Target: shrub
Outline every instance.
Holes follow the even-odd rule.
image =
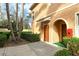
[[[30,32],[22,32],[21,34],[21,38],[25,39],[26,41],[35,42],[40,40],[39,35],[40,34],[33,34]]]
[[[74,37],[70,39],[68,38],[64,38],[62,43],[66,46],[68,51],[73,55],[76,56],[74,55],[79,56],[79,38],[75,37]],[[63,57],[64,53],[66,54],[68,54],[64,52],[66,51],[61,50],[55,54],[60,56],[60,53]]]
[[[11,33],[9,32],[0,32],[0,34],[3,34],[7,36],[7,40],[8,39]]]
[[[73,39],[72,37],[70,41],[73,43],[79,43],[79,38],[75,37],[73,37]]]
[[[69,51],[71,51],[73,55],[79,55],[79,42],[75,41],[76,42],[70,41],[69,40],[67,47]]]
[[[67,44],[70,39],[66,37],[64,37],[62,43],[62,45],[63,43],[66,48],[67,46]]]
[[[72,54],[69,50],[63,49],[64,50],[60,50],[56,52],[55,56],[72,56]]]
[[[39,41],[40,40],[39,35],[40,34],[32,34],[31,37],[30,41],[33,42]]]
[[[8,40],[6,35],[4,34],[0,34],[0,47],[3,47],[5,43],[6,41],[7,43],[7,39]]]
[[[64,37],[62,42],[65,46],[66,48],[67,46],[67,44],[69,41],[73,43],[79,43],[79,38],[75,37],[70,38],[72,39],[65,37]]]

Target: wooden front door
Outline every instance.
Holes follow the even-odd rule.
[[[48,43],[49,39],[49,26],[48,25],[44,25],[44,41],[47,41]]]
[[[63,37],[67,36],[66,35],[66,24],[62,24],[62,37],[61,38],[63,42]]]

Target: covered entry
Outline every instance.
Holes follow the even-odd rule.
[[[45,21],[41,23],[43,35],[43,41],[49,42],[49,23],[48,25],[49,21]]]
[[[63,42],[63,37],[67,36],[66,35],[67,27],[65,22],[63,21],[65,20],[60,20],[62,19],[55,21],[54,24],[54,30],[58,36],[59,38],[60,43],[62,40]]]
[[[44,41],[49,41],[49,26],[48,25],[44,25]]]

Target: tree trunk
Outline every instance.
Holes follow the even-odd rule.
[[[12,40],[16,41],[14,40],[16,40],[13,30],[12,25],[10,18],[9,8],[9,4],[7,2],[6,5],[6,10],[7,16],[9,27],[11,31]]]
[[[21,21],[20,19],[21,23],[21,32],[23,29],[23,24],[24,12],[24,3],[22,3],[22,10]]]
[[[23,23],[24,11],[24,3],[22,3],[21,7],[22,5],[21,9],[21,13],[22,11],[20,20],[19,25],[19,35],[21,35],[21,31],[23,30]]]
[[[16,35],[17,40],[20,40],[20,37],[19,26],[18,14],[18,3],[16,3],[16,24],[17,36]]]
[[[1,2],[0,5],[0,19],[2,18],[1,14],[2,16],[1,7]]]
[[[16,28],[18,32],[18,3],[16,3]]]

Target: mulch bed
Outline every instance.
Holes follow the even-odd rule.
[[[19,40],[15,42],[13,41],[8,42],[3,46],[6,47],[17,46],[26,44],[30,43],[30,42],[23,39],[21,40]]]

